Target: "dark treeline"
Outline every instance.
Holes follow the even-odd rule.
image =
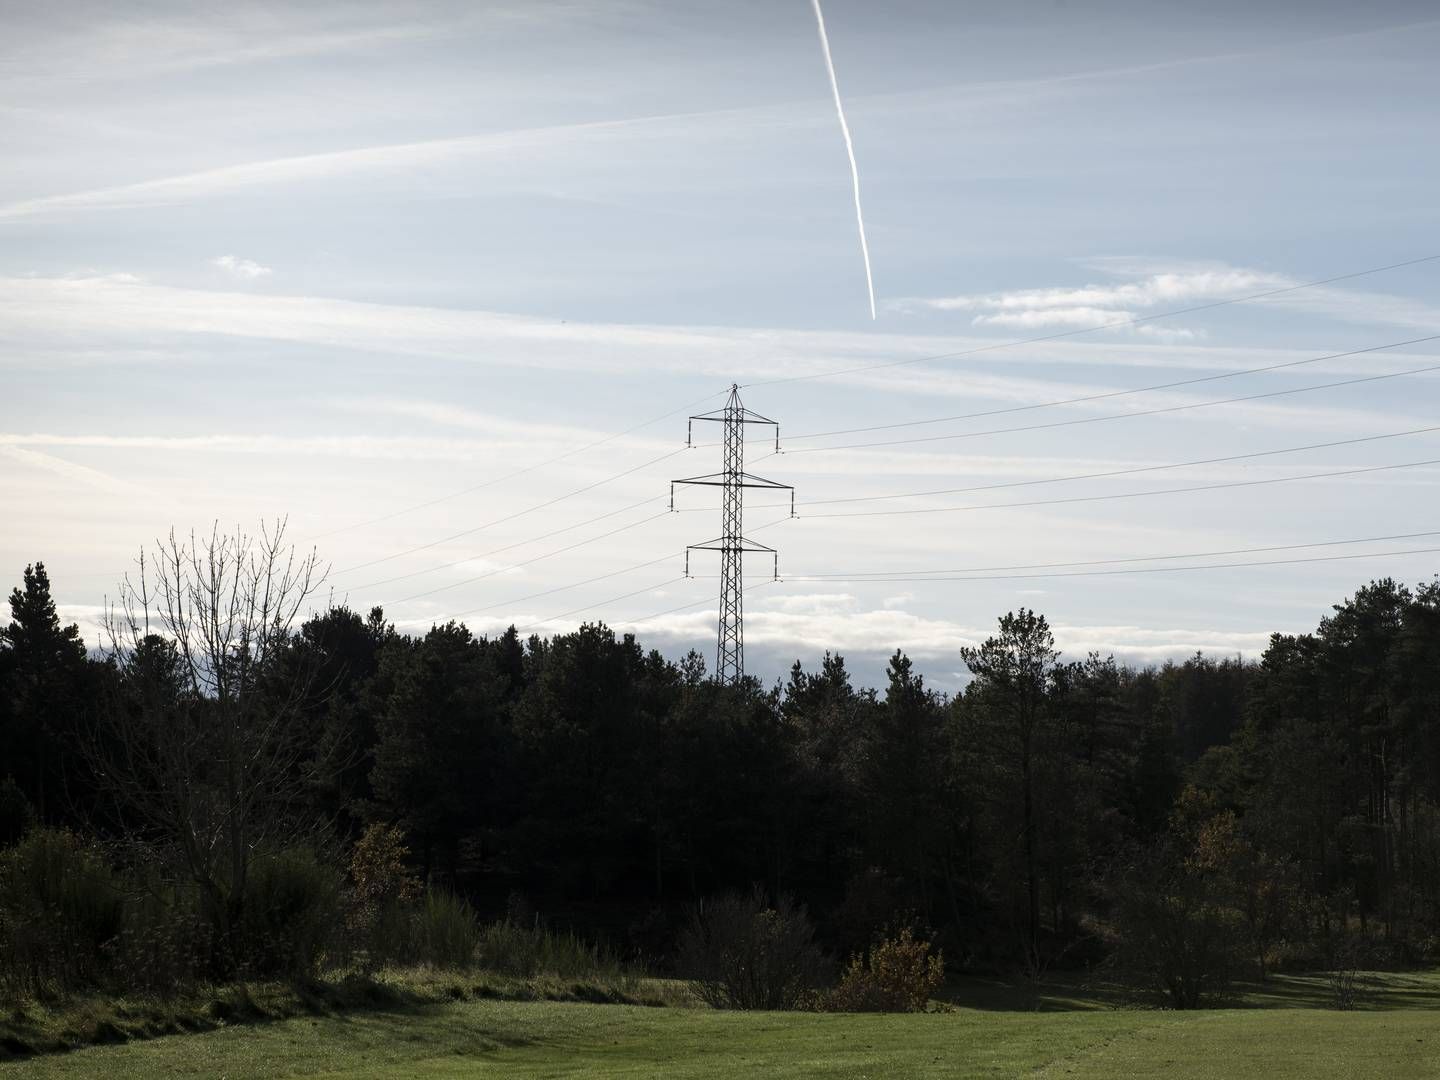
[[[221,966],[238,953],[256,876],[248,861],[298,842],[339,865],[370,823],[402,829],[413,875],[495,913],[519,904],[625,953],[664,965],[684,911],[698,899],[755,887],[805,904],[824,944],[841,957],[883,933],[914,925],[942,945],[950,970],[1037,971],[1117,959],[1153,976],[1176,1004],[1193,1004],[1231,972],[1282,963],[1327,966],[1357,939],[1395,963],[1433,955],[1440,926],[1440,586],[1375,581],[1335,608],[1311,635],[1275,636],[1259,662],[1203,657],[1136,670],[1103,656],[1059,656],[1044,617],[1023,609],[1000,618],[995,635],[961,656],[974,679],[954,697],[933,691],[903,653],[893,655],[883,689],[854,687],[840,655],[773,685],[717,686],[696,653],[674,661],[598,624],[550,638],[482,637],[453,622],[415,638],[397,633],[380,612],[335,608],[266,636],[219,645],[226,672],[194,669],[195,650],[162,622],[130,623],[131,638],[94,653],[57,618],[43,566],[36,563],[10,598],[11,622],[0,634],[0,843],[12,845],[35,824],[65,828],[200,895],[196,918]]]

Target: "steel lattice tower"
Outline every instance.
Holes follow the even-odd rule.
[[[770,553],[774,559],[773,572],[778,579],[778,553],[773,548],[749,541],[743,534],[743,490],[748,487],[790,491],[792,516],[794,512],[794,488],[744,472],[745,424],[773,425],[776,430],[775,452],[779,452],[779,423],[745,409],[738,393],[738,385],[732,385],[729,397],[722,410],[690,417],[687,446],[693,445],[693,421],[716,421],[723,425],[722,472],[671,481],[671,509],[674,505],[674,485],[719,486],[722,490],[722,535],[718,539],[686,547],[685,572],[689,576],[689,555],[692,550],[713,550],[721,553],[721,583],[717,635],[716,680],[725,684],[738,684],[744,677],[743,639],[743,555],[748,552]]]

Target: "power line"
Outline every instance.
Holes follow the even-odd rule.
[[[685,580],[694,580],[694,576],[684,576],[619,596],[610,598],[538,621],[524,628],[527,632],[539,626],[614,603]],[[614,577],[660,562],[673,556],[668,554],[657,559],[583,581],[547,590],[546,594],[562,591],[607,578]],[[655,613],[636,620],[625,620],[631,624],[646,621],[679,611],[699,606],[709,601],[702,599],[678,607]],[[744,587],[745,594],[772,583],[775,579],[767,579]],[[493,605],[489,608],[476,610],[488,610],[533,598],[541,594],[534,594],[529,597],[523,597]],[[786,517],[774,520],[757,527],[756,531],[778,525],[790,519]],[[474,610],[463,614],[475,614]]]
[[[618,473],[492,521],[395,553],[348,567],[335,573],[345,573],[390,561],[433,548],[448,542],[478,533],[564,501],[625,477],[685,452],[685,448],[681,447]]]
[[[1352,279],[1440,260],[1440,253],[1307,282],[1296,285],[1168,311],[1058,332],[1031,338],[990,344],[956,352],[863,365],[823,372],[752,382],[741,387],[747,388],[814,380],[920,363],[962,358],[987,352],[1063,339],[1111,329],[1121,328],[1186,314],[1190,314],[1236,304],[1250,302]]]
[[[1090,473],[942,489],[936,489],[869,496],[811,500],[801,503],[800,507],[882,501],[1015,488],[1113,477],[1277,456],[1320,449],[1368,443],[1440,431],[1439,425],[1403,431],[1268,450],[1171,463],[1131,467]],[[777,508],[785,504],[758,504]]]
[[[430,596],[495,576],[536,563],[619,534],[669,515],[667,510],[658,514],[633,522],[612,530],[510,565],[502,568],[498,568],[465,580],[440,586],[399,599],[395,603],[401,603]]]
[[[665,496],[655,495],[570,525],[456,560],[352,587],[357,590],[373,588],[459,566],[465,563],[536,543],[653,503],[663,500]]]
[[[1440,370],[1440,363],[1406,370],[1283,390],[1157,408],[1012,427],[933,436],[801,448],[782,452],[786,454],[798,454],[960,440],[998,434],[1044,430],[1173,413],[1209,407],[1259,400],[1381,381]]]
[[[838,580],[857,581],[872,579],[883,581],[904,580],[964,580],[939,575],[965,575],[1037,570],[1041,571],[1079,567],[1107,566],[1128,563],[1168,561],[1263,553],[1416,539],[1440,535],[1440,531],[1418,532],[1295,544],[1279,545],[1108,559],[929,570],[853,571],[787,576],[786,581]]]
[[[635,625],[668,615],[698,607],[709,602],[708,598],[656,612],[636,619],[622,620],[625,625]],[[743,591],[747,594],[755,590],[776,583],[772,580],[764,580],[747,585]]]
[[[1047,573],[956,576],[885,576],[860,574],[840,575],[807,575],[782,579],[786,581],[826,581],[897,582],[1006,580],[1176,571],[1180,572],[1233,569],[1343,561],[1380,557],[1440,553],[1440,547],[1432,547],[1341,556],[1330,556],[1174,567],[1152,567],[1055,574]],[[1379,537],[1214,552],[1148,557],[1157,560],[1294,549],[1440,535],[1434,531]],[[550,623],[688,580],[682,576],[538,620],[517,631],[527,633]],[[674,556],[668,554],[656,560],[568,586],[507,601],[463,614],[473,614],[626,573]],[[712,601],[708,597],[637,618],[618,620],[621,625],[634,626],[666,615],[694,609]],[[774,583],[768,580],[750,584],[744,588],[747,593]],[[1094,563],[1076,563],[1032,564],[1038,567],[1094,565]]]
[[[806,520],[943,513],[1055,505],[1128,499],[1276,484],[1301,480],[1324,479],[1440,464],[1440,458],[1420,461],[1254,480],[1229,482],[1156,490],[1005,503],[977,504],[955,507],[944,507],[867,511],[810,515]]]
[[[1184,566],[1148,567],[1051,573],[1028,573],[993,575],[976,575],[956,577],[874,577],[862,579],[868,582],[972,581],[995,580],[1027,580],[1047,578],[1078,577],[1217,570],[1346,561],[1373,558],[1435,553],[1440,552],[1440,546],[1404,550],[1361,553],[1357,554],[1215,564],[1201,564]],[[825,578],[826,582],[845,579]]]
[[[726,392],[722,391],[706,395],[676,409],[529,466],[463,489],[374,518],[344,526],[316,535],[313,540],[321,539],[344,532],[380,523],[482,490],[513,478],[533,472],[628,435],[666,419],[685,412]]]
[[[788,441],[822,438],[833,436],[929,425],[1098,401],[1269,372],[1439,340],[1440,335],[1430,335],[1408,340],[1218,374],[1179,380],[1137,388],[1105,392],[1020,406],[1015,406],[940,417],[787,436]]]
[[[590,604],[538,621],[518,630],[519,633],[527,633],[546,624],[578,614],[593,610],[598,607],[604,606],[685,581],[686,577],[682,576],[657,584],[653,585],[602,601]]]
[[[659,563],[675,557],[683,552],[676,551],[666,553],[658,558],[579,581],[505,600],[497,603],[447,616],[444,621],[449,621],[495,610],[499,608],[540,598],[627,574]]]

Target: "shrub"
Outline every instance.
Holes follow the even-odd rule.
[[[1333,1007],[1342,1010],[1356,1009],[1366,997],[1367,981],[1364,970],[1385,966],[1384,949],[1361,934],[1343,932],[1338,941],[1332,944],[1325,973]]]
[[[123,898],[108,864],[74,835],[62,830],[39,828],[31,830],[17,845],[0,855],[0,977],[15,991],[44,995],[69,992],[99,982],[107,946],[120,933]]]
[[[1241,914],[1230,904],[1224,880],[1168,837],[1140,854],[1116,883],[1118,929],[1121,937],[1116,954],[1117,965],[1145,979],[1173,1008],[1190,1010],[1225,994],[1236,971],[1243,965],[1246,948]]]
[[[284,975],[300,977],[312,975],[333,940],[341,915],[341,883],[339,873],[307,848],[294,848],[258,856],[251,864],[241,923],[244,966],[254,976]]]
[[[508,917],[485,926],[480,935],[479,951],[480,963],[485,969],[503,974],[525,977],[543,974],[565,977],[621,974],[621,964],[605,950],[584,941],[572,932],[561,933],[548,929],[537,918],[532,926],[526,926]]]
[[[923,1012],[943,979],[944,969],[943,956],[940,952],[930,955],[930,942],[916,938],[907,927],[895,937],[879,941],[870,949],[868,955],[855,954],[837,987],[819,997],[819,1006],[828,1011],[843,1012]]]
[[[201,915],[194,888],[178,887],[164,882],[151,867],[141,867],[129,871],[123,882],[126,895],[120,932],[109,950],[116,970],[125,973],[125,989],[141,989],[167,997],[193,984],[205,969],[212,947],[210,924]]]
[[[355,902],[361,914],[392,901],[409,901],[420,892],[420,884],[408,867],[409,848],[404,844],[404,833],[398,826],[375,823],[367,826],[353,848],[349,863],[349,874],[352,884]]]
[[[408,866],[409,850],[405,844],[403,831],[398,826],[376,823],[368,825],[352,850],[348,868],[351,885],[351,898],[347,915],[347,925],[359,950],[361,966],[372,970],[387,961],[407,961],[414,958],[412,915],[408,905],[420,893],[420,884]]]
[[[0,781],[0,848],[11,846],[20,840],[36,823],[35,811],[25,794],[11,777]]]
[[[825,981],[831,967],[827,958],[813,940],[813,929],[804,910],[782,895],[772,908],[763,890],[757,888],[748,895],[728,894],[698,906],[680,937],[677,959],[680,971],[694,979],[698,996],[715,1008],[787,1010],[802,1007]]]
[[[428,892],[414,918],[414,940],[417,960],[440,968],[465,969],[474,965],[480,934],[474,913],[468,903],[448,892],[432,890]]]

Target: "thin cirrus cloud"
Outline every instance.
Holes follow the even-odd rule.
[[[159,334],[172,339],[199,333],[475,361],[477,344],[509,344],[518,350],[511,362],[551,368],[605,370],[637,367],[730,375],[801,375],[842,365],[942,355],[995,344],[991,337],[749,328],[697,325],[567,321],[493,311],[376,303],[314,296],[286,296],[153,285],[123,274],[80,278],[0,277],[0,323],[31,345],[93,337],[112,348],[119,336],[140,336],[153,345]],[[849,375],[845,381],[871,388],[931,395],[1033,398],[1036,386],[1017,383],[1001,393],[1003,374],[918,368]],[[1156,354],[1138,345],[1075,341],[1004,353],[1005,366],[1073,363],[1157,367]],[[1323,341],[1309,349],[1198,347],[1168,356],[1166,362],[1199,369],[1235,369],[1325,352]],[[1354,321],[1382,321],[1403,306],[1411,309],[1406,326],[1423,327],[1425,314],[1440,321],[1440,313],[1394,298],[1360,295],[1347,304],[1334,294],[1330,306]],[[1358,362],[1327,363],[1305,373],[1413,367],[1417,357],[1395,351]],[[1051,387],[1064,396],[1089,392],[1079,384]],[[490,362],[503,363],[504,352],[491,355]]]
[[[105,472],[39,451],[12,444],[7,441],[0,441],[0,457],[6,458],[18,465],[38,470],[73,481],[87,487],[113,493],[132,495],[144,492],[144,488],[134,482],[117,477]]]
[[[300,454],[319,457],[403,461],[485,461],[500,453],[521,447],[534,448],[535,441],[518,437],[509,440],[453,439],[423,437],[385,437],[365,435],[295,436],[268,434],[230,434],[179,436],[91,433],[0,432],[0,453],[54,472],[65,471],[77,478],[104,476],[84,466],[74,465],[27,448],[38,446],[119,451],[152,451],[189,454],[202,453],[222,453],[290,456]]]
[[[1089,284],[1079,287],[1048,287],[930,298],[907,298],[894,304],[899,311],[971,312],[973,326],[1034,330],[1095,327],[1127,323],[1162,308],[1229,299],[1259,290],[1282,288],[1295,283],[1282,275],[1244,269],[1223,268],[1150,273],[1139,281],[1110,284]],[[1140,334],[1166,341],[1190,341],[1198,332],[1182,327],[1136,326]]]
[[[224,254],[212,260],[212,265],[223,271],[232,278],[243,281],[253,281],[273,274],[272,268],[260,264],[252,260],[235,256],[231,254]]]
[[[771,124],[814,124],[815,119],[789,106],[704,110],[534,126],[417,141],[379,144],[356,148],[256,160],[93,189],[32,197],[0,204],[0,222],[61,216],[76,211],[131,210],[142,207],[178,204],[247,190],[289,188],[302,182],[331,181],[363,175],[391,175],[413,184],[417,169],[454,166],[468,160],[489,158],[513,163],[519,156],[583,149],[593,155],[597,145],[624,137],[669,140],[696,137],[697,125],[739,124],[746,129],[763,117]]]

